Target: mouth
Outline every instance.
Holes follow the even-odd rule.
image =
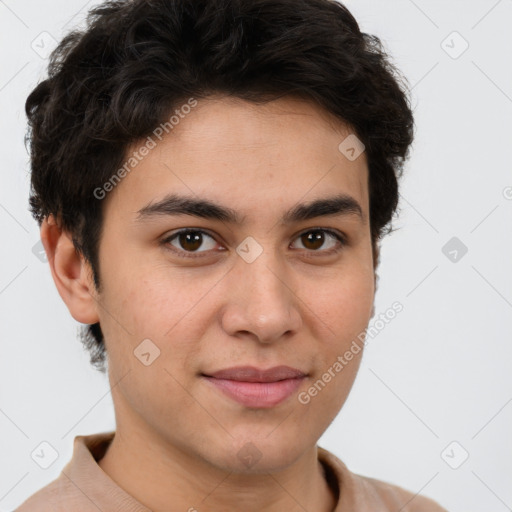
[[[235,401],[247,407],[254,408],[270,408],[276,406],[291,396],[300,386],[307,376],[306,372],[287,366],[278,366],[266,370],[248,366],[225,369],[208,374],[202,373],[201,377],[213,387]]]

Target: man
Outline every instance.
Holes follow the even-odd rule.
[[[199,511],[443,511],[434,501],[387,483],[353,474],[337,457],[315,444],[344,404],[355,379],[363,351],[365,329],[373,314],[379,244],[398,202],[397,181],[412,140],[413,120],[408,101],[377,39],[361,33],[355,20],[343,5],[329,0],[137,0],[105,3],[90,14],[87,30],[66,36],[52,57],[48,79],[39,84],[27,99],[32,161],[31,211],[41,225],[41,235],[57,289],[75,320],[88,325],[84,340],[95,365],[108,373],[116,413],[116,432],[75,437],[73,457],[58,479],[20,505],[19,512],[54,510]]]

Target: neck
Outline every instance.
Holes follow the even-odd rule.
[[[309,448],[292,464],[284,469],[275,472],[255,473],[236,473],[213,466],[195,454],[189,453],[165,441],[147,428],[142,427],[127,429],[118,424],[115,436],[105,455],[99,462],[99,466],[122,488],[138,501],[154,512],[168,511],[172,505],[172,510],[218,512],[228,510],[251,512],[304,511],[333,512],[337,499],[326,480],[323,467],[318,458],[316,445]]]

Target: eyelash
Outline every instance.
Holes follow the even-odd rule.
[[[188,233],[198,233],[205,234],[214,240],[216,239],[207,231],[200,229],[184,228],[172,234],[161,242],[165,247],[179,257],[186,258],[194,258],[203,257],[210,251],[190,252],[179,250],[168,244],[181,234]],[[310,253],[319,253],[324,256],[338,253],[347,245],[347,241],[345,237],[337,232],[329,229],[317,227],[318,228],[310,228],[300,233],[296,237],[296,239],[308,233],[313,233],[322,232],[332,236],[341,244],[332,249],[322,251],[320,250],[305,250]]]

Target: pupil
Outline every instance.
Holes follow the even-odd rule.
[[[197,250],[201,246],[202,238],[202,234],[198,233],[193,234],[190,232],[180,234],[180,243],[183,248],[193,251]]]
[[[310,232],[302,236],[310,243],[314,244],[312,248],[317,249],[321,247],[323,244],[323,240],[324,236],[322,232]],[[303,245],[307,246],[306,244]],[[303,242],[304,244],[304,239]]]

